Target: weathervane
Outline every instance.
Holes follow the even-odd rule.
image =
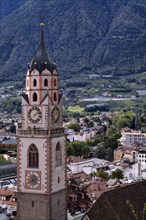
[[[45,25],[44,20],[44,15],[40,15],[40,27],[43,28],[44,28]]]

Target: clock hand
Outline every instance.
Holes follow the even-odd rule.
[[[32,183],[36,182],[35,181],[35,177],[33,175],[32,179]]]
[[[37,111],[33,116],[32,118],[34,118],[38,113]]]
[[[37,177],[36,176],[32,176],[32,182],[34,185],[37,181]]]

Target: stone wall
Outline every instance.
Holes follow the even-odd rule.
[[[17,194],[17,209],[19,210],[17,214],[17,220],[67,220],[67,216],[66,215],[67,211],[66,202],[66,196],[67,198],[66,190],[61,190],[63,191],[60,191],[51,195],[47,194],[48,195],[42,194],[25,193],[19,192]]]

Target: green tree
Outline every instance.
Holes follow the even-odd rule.
[[[86,118],[85,117],[84,122],[86,125],[87,127],[87,125],[89,121],[89,120],[90,119]]]
[[[21,111],[21,102],[20,97],[14,97],[6,99],[5,99],[1,101],[0,105],[0,109],[1,113],[3,111],[8,111],[6,112],[11,113],[15,111],[15,112],[20,113]]]
[[[119,130],[120,130],[125,127],[131,127],[130,124],[129,120],[126,119],[128,118],[123,118],[125,117],[121,118],[120,118],[117,123],[117,126]]]
[[[97,176],[97,172],[93,172],[91,173],[90,174],[91,177],[96,177]]]
[[[97,173],[97,175],[101,177],[106,180],[108,180],[109,176],[107,172],[106,172],[101,169],[102,170],[98,170]]]
[[[94,126],[94,122],[93,121],[89,121],[87,124],[87,127],[90,128]]]
[[[12,133],[16,133],[16,127],[13,123],[10,127],[10,132]]]
[[[72,123],[70,124],[69,124],[68,128],[71,129],[73,129],[75,131],[80,131],[80,125],[77,123]]]
[[[107,139],[104,143],[104,147],[107,148],[112,148],[113,150],[117,148],[119,144],[119,142],[115,137],[113,134],[112,136],[108,137],[107,138]]]
[[[110,177],[110,178],[115,179],[123,179],[124,178],[123,171],[120,169],[115,169],[117,170],[113,171]]]
[[[121,134],[120,132],[117,132],[113,134],[115,138],[116,139],[120,139],[122,135]]]
[[[67,143],[67,156],[72,156],[70,155],[74,156],[75,154],[75,150],[73,146],[71,146],[73,145],[69,143],[68,145]]]
[[[106,153],[106,148],[105,150],[104,146],[101,146],[97,147],[97,148],[95,152],[95,157],[99,158],[100,159],[105,159]]]
[[[109,161],[113,161],[113,150],[111,148],[107,148],[106,152],[106,156],[105,159]]]
[[[102,134],[97,134],[95,138],[95,144],[98,144],[104,141],[107,137],[104,133]]]
[[[135,113],[134,112],[130,112],[122,113],[124,112],[119,112],[119,113],[113,116],[112,119],[112,125],[119,130],[124,127],[128,127],[127,126],[131,128],[133,128],[133,124],[135,116]]]
[[[87,157],[88,157],[88,156],[90,152],[90,148],[87,144],[86,142],[82,141],[75,141],[71,143],[68,143],[67,149],[68,153],[68,155],[80,156]]]
[[[72,117],[78,119],[80,117],[80,113],[78,112],[72,112]]]
[[[9,161],[5,159],[3,155],[1,155],[0,158],[0,163],[4,163]]]
[[[95,146],[95,140],[93,139],[87,139],[86,143],[87,141],[87,145],[91,146]]]

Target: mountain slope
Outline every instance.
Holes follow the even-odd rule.
[[[145,64],[146,54],[146,31],[145,27],[146,23],[146,6],[142,0],[123,0],[119,1],[115,0],[86,0],[82,1],[76,0],[28,0],[26,3],[1,20],[1,34],[0,51],[3,51],[0,55],[0,81],[11,80],[14,74],[18,79],[23,78],[27,67],[27,63],[31,60],[37,48],[40,32],[39,24],[42,16],[44,17],[45,27],[45,33],[46,43],[51,55],[57,64],[61,77],[69,77],[73,74],[86,73],[96,73],[105,74],[109,73],[123,75],[129,74],[146,70]]]
[[[0,19],[1,19],[10,14],[15,10],[17,9],[24,4],[27,0],[18,0],[20,1],[12,0],[0,0]]]

